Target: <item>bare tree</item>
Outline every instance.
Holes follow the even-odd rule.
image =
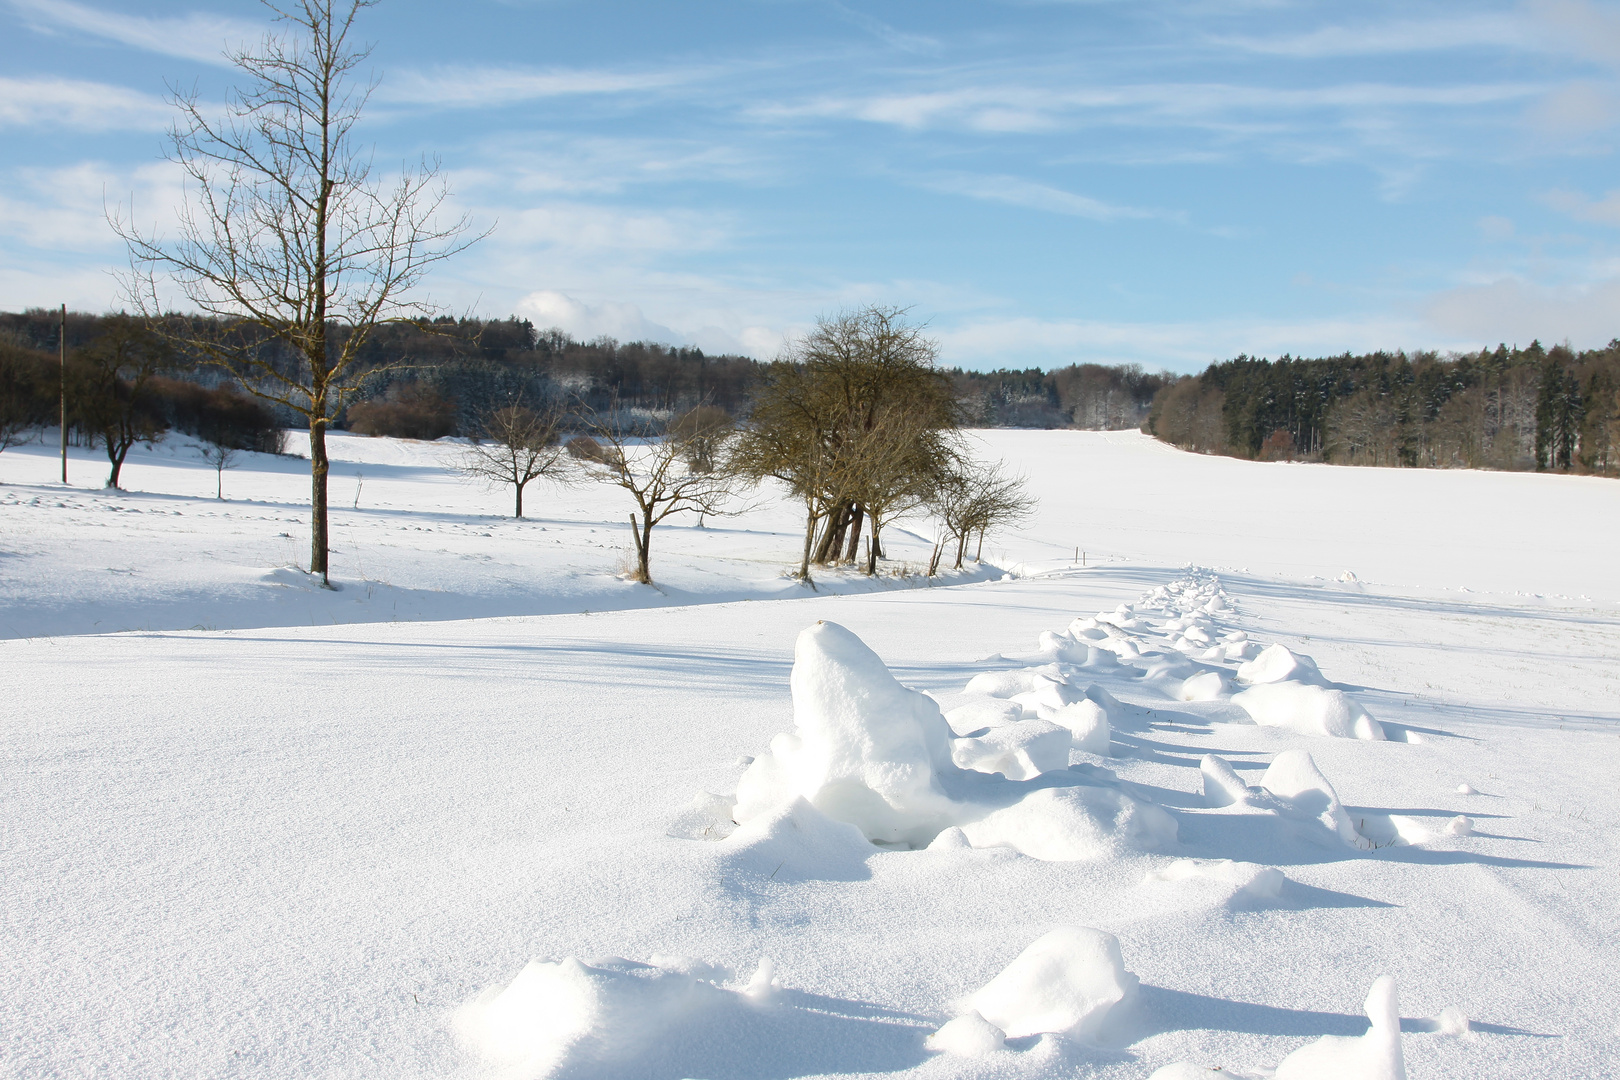
[[[533,410],[518,402],[489,410],[481,423],[482,435],[489,441],[473,444],[466,449],[459,467],[464,475],[485,480],[493,485],[513,485],[515,501],[514,517],[522,519],[524,490],[531,481],[542,478],[560,483],[566,482],[576,474],[576,467],[560,440],[564,419],[564,411],[553,406]]]
[[[203,460],[216,469],[216,498],[222,501],[222,476],[225,469],[234,467],[241,451],[225,442],[206,441],[201,451]]]
[[[585,460],[590,478],[623,488],[635,501],[636,511],[630,515],[636,558],[633,580],[651,585],[650,550],[653,528],[679,513],[721,514],[737,478],[724,469],[693,470],[687,462],[691,449],[677,432],[657,433],[655,425],[615,406],[603,413],[589,413],[588,422],[597,452]]]
[[[248,390],[302,414],[309,428],[312,489],[311,569],[329,587],[326,429],[360,387],[363,347],[378,324],[423,319],[433,310],[410,296],[428,268],[482,237],[468,236],[466,220],[440,221],[447,190],[439,180],[437,163],[425,160],[387,183],[372,180],[370,155],[357,145],[353,129],[376,83],[355,84],[355,72],[370,50],[350,42],[356,16],[377,0],[294,0],[285,6],[265,2],[291,32],[227,57],[247,80],[220,111],[189,94],[174,94],[181,121],[170,132],[170,157],[186,171],[190,200],[181,210],[178,238],[170,241],[136,227],[131,215],[114,215],[113,225],[130,247],[131,271],[125,285],[131,301],[181,347],[226,369]],[[207,318],[163,318],[170,286]]]
[[[140,321],[124,314],[107,317],[102,334],[75,355],[70,374],[73,419],[83,431],[102,442],[111,465],[105,487],[119,489],[122,467],[133,444],[160,438],[166,426],[148,392],[149,381],[171,363],[171,354],[163,342]]]

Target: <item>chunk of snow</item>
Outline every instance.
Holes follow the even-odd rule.
[[[1117,939],[1112,935],[1092,928],[1068,926],[1056,928],[1034,941],[999,974],[969,999],[968,1005],[1011,1039],[1042,1033],[1062,1034],[1079,1040],[1094,1041],[1108,1037],[1111,1017],[1116,1008],[1136,995],[1140,980],[1125,968]]]
[[[1474,831],[1474,823],[1468,816],[1458,815],[1450,820],[1445,827],[1445,834],[1453,836],[1471,836]]]
[[[452,1029],[484,1059],[512,1068],[513,1075],[544,1077],[585,1063],[608,1065],[632,1060],[677,1024],[705,1008],[722,1008],[738,995],[690,975],[618,958],[599,959],[588,965],[572,957],[557,961],[531,961],[505,988],[493,988],[453,1014]]]
[[[801,797],[750,818],[714,848],[722,855],[771,880],[860,880],[868,876],[865,861],[876,849],[855,825],[829,818]]]
[[[1162,808],[1135,800],[1112,788],[1086,786],[1037,789],[1010,805],[960,827],[974,847],[1009,846],[1023,854],[1043,861],[1080,861],[1108,857],[1124,847],[1152,850],[1170,845],[1177,837],[1176,821]]]
[[[1166,866],[1148,873],[1144,885],[1154,886],[1191,884],[1213,890],[1219,901],[1235,909],[1262,907],[1277,901],[1288,878],[1277,868],[1225,859],[1177,859]]]
[[[856,825],[870,840],[925,846],[943,828],[953,823],[957,808],[939,784],[935,773],[956,768],[950,757],[950,730],[935,700],[898,684],[879,658],[857,636],[837,624],[821,621],[799,634],[790,682],[794,706],[795,730],[775,736],[768,754],[762,754],[740,779],[735,817],[744,823],[780,805],[787,797],[800,796],[830,817]]]
[[[1326,1036],[1291,1052],[1277,1067],[1274,1080],[1406,1080],[1400,1030],[1400,1020],[1394,980],[1385,975],[1374,982],[1364,1006],[1372,1027],[1360,1037]]]
[[[1213,754],[1207,754],[1199,761],[1203,784],[1203,792],[1206,802],[1213,807],[1225,806],[1247,801],[1249,793],[1247,786],[1227,761]]]
[[[1182,684],[1178,696],[1181,701],[1206,701],[1217,700],[1229,693],[1229,686],[1225,677],[1218,671],[1208,671],[1188,677]]]
[[[979,737],[954,739],[951,744],[952,759],[960,767],[986,773],[999,773],[1012,780],[1026,780],[1045,772],[1068,767],[1072,737],[1068,728],[1039,719],[1034,719],[992,729]],[[1085,701],[1081,703],[1096,708],[1092,702]]]
[[[948,1022],[925,1040],[926,1049],[938,1052],[945,1052],[965,1057],[980,1058],[1005,1047],[1005,1032],[988,1021],[977,1011],[971,1011]]]
[[[1382,741],[1386,738],[1383,728],[1361,705],[1343,691],[1295,682],[1258,684],[1232,697],[1232,702],[1243,708],[1258,725],[1287,729],[1303,735]]]
[[[1470,1021],[1460,1009],[1454,1006],[1448,1006],[1434,1017],[1408,1021],[1407,1025],[1411,1030],[1434,1033],[1449,1036],[1458,1036],[1470,1034],[1471,1028]]]
[[[1111,729],[1107,709],[1087,696],[1060,709],[1042,713],[1043,718],[1068,729],[1071,734],[1073,749],[1106,757],[1111,753]]]
[[[1250,684],[1265,684],[1291,681],[1316,685],[1325,685],[1326,681],[1311,658],[1302,654],[1296,654],[1280,643],[1275,643],[1262,651],[1257,657],[1239,666],[1236,675],[1238,682]]]
[[[1265,772],[1260,786],[1280,800],[1298,816],[1318,824],[1350,846],[1366,849],[1371,846],[1369,841],[1357,831],[1332,786],[1319,770],[1310,755],[1304,751],[1290,750],[1277,755]]]
[[[1047,674],[1032,668],[991,672],[984,672],[974,676],[964,688],[967,694],[980,694],[992,697],[1010,699],[1017,695],[1034,691],[1040,688],[1060,681]]]
[[[1470,795],[1477,794],[1477,790],[1467,783],[1462,783],[1456,789],[1457,794]]]
[[[1022,707],[1002,699],[991,699],[968,702],[943,714],[953,731],[964,735],[985,728],[1002,727],[1019,721],[1024,713]]]

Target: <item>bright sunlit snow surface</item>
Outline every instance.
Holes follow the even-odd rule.
[[[815,595],[783,577],[800,543],[793,506],[762,494],[749,514],[654,534],[655,591],[617,578],[627,509],[607,489],[531,492],[532,521],[498,518],[506,502],[445,472],[448,445],[337,439],[335,594],[315,591],[295,568],[308,529],[299,461],[258,458],[216,480],[179,441],[132,455],[125,494],[95,491],[96,458],[76,450],[73,490],[50,483],[56,462],[40,445],[0,453],[0,662],[6,693],[0,822],[0,1072],[20,1076],[770,1078],[863,1073],[947,1077],[1597,1077],[1619,1075],[1620,751],[1620,484],[1576,478],[1263,465],[1179,454],[1132,433],[988,432],[984,443],[1032,477],[1044,502],[1031,526],[986,547],[987,565],[944,587],[830,574]],[[907,522],[889,538],[895,562],[925,562],[927,523]]]

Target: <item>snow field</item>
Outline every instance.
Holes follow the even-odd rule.
[[[1032,664],[975,675],[966,685],[970,700],[949,714],[961,724],[989,718],[994,732],[1035,727],[1033,739],[1006,738],[993,745],[1023,749],[997,757],[983,753],[987,731],[954,732],[933,697],[903,687],[859,637],[825,620],[799,634],[791,678],[795,725],[747,762],[734,799],[702,791],[669,829],[677,839],[712,842],[718,857],[773,882],[864,879],[876,849],[962,854],[1001,847],[1044,862],[1131,862],[1131,854],[1178,847],[1177,819],[1093,760],[1113,753],[1069,752],[1070,731],[1044,719],[1082,702],[1127,730],[1159,734],[1165,727],[1143,700],[1186,701],[1185,683],[1212,675],[1254,688],[1199,699],[1238,706],[1257,689],[1323,691],[1326,680],[1314,662],[1277,644],[1262,649],[1243,633],[1216,625],[1211,613],[1234,613],[1217,577],[1196,571],[1111,612],[1073,621],[1065,632],[1042,632]],[[610,1075],[607,1069],[662,1075],[634,1056],[637,1032],[677,1027],[668,1002],[707,996],[700,1024],[706,1032],[718,1011],[761,1007],[771,977],[757,973],[746,988],[716,990],[655,960],[650,966],[614,958],[590,968],[570,958],[530,965],[506,989],[493,988],[468,1009],[478,1022],[464,1029],[469,1047],[490,1061],[513,1064],[512,1076]],[[1123,1046],[1140,1039],[1139,978],[1127,969],[1116,936],[1087,926],[1060,926],[1041,935],[923,1042],[928,1051],[977,1061],[1025,1055],[1041,1069],[1083,1047]],[[1274,756],[1256,787],[1245,785],[1229,762],[1211,753],[1199,760],[1204,807],[1183,806],[1180,813],[1258,818],[1276,855],[1308,860],[1322,848],[1368,852],[1470,835],[1467,828],[1428,833],[1400,815],[1351,815],[1306,749],[1287,749]],[[1136,890],[1153,907],[1240,912],[1290,907],[1296,887],[1279,868],[1221,858],[1181,858],[1147,872]],[[1395,981],[1379,975],[1368,994],[1366,1035],[1323,1037],[1289,1053],[1275,1065],[1275,1077],[1406,1080]],[[1336,730],[1315,722],[1313,697],[1267,699],[1264,716],[1246,722],[1310,737],[1385,741],[1381,728],[1356,705],[1364,724]],[[1110,674],[1133,688],[1134,705],[1083,679],[1096,647],[1119,657]],[[1449,1006],[1438,1020],[1413,1023],[1413,1031],[1468,1036],[1471,1028],[1461,1011]],[[1155,1076],[1174,1077],[1203,1069],[1186,1061],[1162,1067]],[[621,986],[625,1002],[603,1004],[604,985]],[[540,994],[530,985],[540,979],[573,988]],[[1258,1073],[1224,1067],[1233,1076],[1273,1076],[1264,1064]],[[1284,717],[1290,703],[1313,723]],[[1044,744],[1038,763],[1027,747]]]
[[[165,444],[128,479],[160,494],[61,493],[46,454],[19,488],[11,450],[0,457],[1,580],[17,640],[0,641],[9,709],[0,759],[0,924],[10,964],[0,1007],[0,1071],[8,1075],[748,1078],[868,1074],[951,1077],[1274,1075],[1295,1059],[1345,1075],[1603,1077],[1619,1059],[1615,760],[1620,630],[1603,553],[1578,537],[1605,505],[1552,498],[1473,546],[1433,555],[1405,540],[1440,517],[1480,527],[1503,517],[1496,477],[1440,474],[1490,500],[1383,486],[1382,503],[1350,499],[1371,470],[1335,470],[1292,503],[1279,499],[1303,467],[1219,464],[1114,436],[991,432],[1048,490],[1040,518],[996,553],[1023,577],[940,589],[764,600],[798,540],[792,513],[670,533],[670,592],[637,600],[611,573],[613,505],[578,491],[502,539],[501,497],[448,478],[439,464],[368,473],[345,549],[336,597],[317,595],[257,548],[272,528],[299,550],[300,462],[261,471],[262,505],[216,504],[211,476]],[[1367,509],[1354,550],[1305,542],[1311,509],[1330,502]],[[46,638],[47,624],[88,630],[87,612],[122,608],[135,626],[238,625],[241,629]],[[723,599],[742,592],[756,602],[455,621],[467,614]],[[1240,540],[1243,571],[1172,570],[1174,552]],[[1081,571],[1063,550],[1083,525],[1110,561]],[[358,439],[350,455],[431,455],[443,448]],[[392,625],[361,583],[421,606]],[[699,544],[756,544],[753,557],[711,562]],[[387,570],[343,578],[357,553]],[[735,822],[744,787],[759,794],[756,813]]]

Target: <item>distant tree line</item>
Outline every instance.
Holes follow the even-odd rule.
[[[477,435],[490,411],[520,400],[535,406],[554,400],[576,401],[597,412],[610,411],[632,423],[667,421],[700,406],[719,409],[736,421],[746,417],[755,393],[767,383],[771,365],[748,357],[645,342],[621,343],[607,336],[579,342],[557,328],[537,330],[529,320],[440,317],[429,321],[392,323],[372,327],[353,364],[359,391],[337,416],[337,426],[357,433],[422,439]],[[1134,429],[1144,424],[1154,395],[1175,378],[1136,367],[1081,364],[1046,372],[1037,369],[981,372],[939,368],[963,425],[980,427]],[[60,321],[57,312],[36,309],[20,313],[0,313],[0,340],[26,351],[55,354]],[[240,385],[240,379],[177,347],[167,376],[209,387]],[[301,363],[284,345],[242,328],[229,328],[276,370],[295,375]],[[68,312],[67,338],[70,355],[102,336],[110,316]],[[191,332],[172,337],[227,337],[226,328],[199,317],[169,316]],[[285,427],[303,427],[303,418],[272,402],[265,404]],[[344,329],[334,325],[329,336],[340,342]]]
[[[1620,472],[1620,339],[1603,348],[1578,352],[1561,345],[1548,350],[1540,344],[1443,357],[1430,353],[1377,353],[1317,359],[1282,358],[1274,361],[1246,357],[1212,364],[1200,375],[1183,377],[1164,388],[1154,399],[1145,429],[1163,440],[1193,451],[1265,460],[1293,459],[1382,466],[1571,471],[1613,475]]]

